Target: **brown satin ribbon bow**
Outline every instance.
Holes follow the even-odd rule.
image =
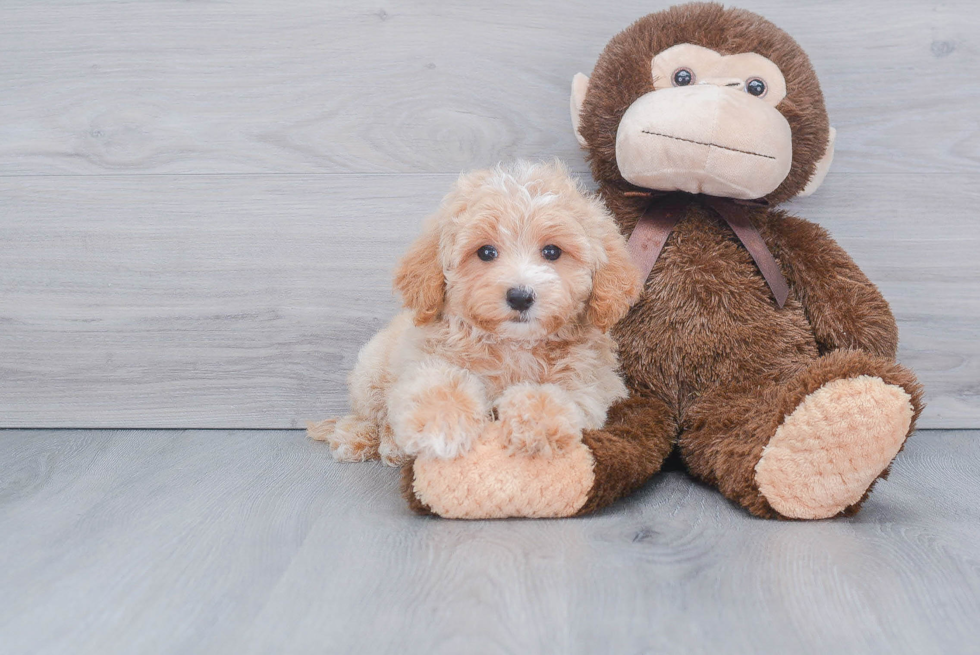
[[[675,225],[685,214],[686,208],[691,202],[699,201],[716,213],[728,224],[754,260],[772,292],[780,309],[784,306],[790,290],[778,264],[769,250],[759,231],[751,221],[750,215],[753,208],[769,206],[765,199],[743,200],[677,192],[671,193],[655,191],[630,191],[626,195],[650,197],[650,201],[629,238],[627,247],[634,262],[641,271],[641,281],[645,283]]]

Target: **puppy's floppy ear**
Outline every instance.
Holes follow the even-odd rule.
[[[397,267],[394,277],[394,286],[402,296],[405,306],[413,311],[414,315],[413,319],[416,325],[431,323],[437,319],[442,309],[445,295],[445,278],[439,254],[440,231],[435,221],[430,220],[423,233],[412,245]]]
[[[415,325],[423,325],[435,321],[439,316],[445,303],[446,283],[444,265],[440,252],[443,234],[452,235],[452,222],[469,207],[477,193],[478,188],[490,174],[491,170],[479,170],[460,175],[450,192],[444,197],[438,211],[427,220],[424,231],[402,259],[395,273],[394,285],[401,295],[406,306],[414,312]]]
[[[642,289],[640,274],[626,249],[625,241],[613,223],[611,218],[606,218],[601,241],[607,257],[606,261],[599,266],[593,276],[593,287],[587,310],[587,318],[594,325],[604,331],[611,329],[626,313],[639,296]]]

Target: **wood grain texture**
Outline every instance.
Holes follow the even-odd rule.
[[[0,174],[40,174],[292,172],[454,172],[520,156],[558,156],[581,163],[567,112],[571,76],[589,71],[607,40],[638,17],[670,4],[631,0],[613,3],[504,1],[455,3],[397,0],[391,2],[295,0],[284,2],[189,3],[167,0],[134,3],[109,0],[12,1],[0,5]],[[765,15],[793,35],[809,53],[822,80],[832,121],[839,130],[836,169],[841,172],[980,172],[980,133],[976,109],[980,100],[980,8],[971,0],[944,2],[746,0],[737,4]]]
[[[980,639],[980,432],[926,432],[911,441],[857,518],[807,523],[756,520],[680,473],[664,473],[632,497],[588,518],[546,521],[453,522],[410,515],[397,493],[397,471],[372,464],[334,464],[323,444],[308,442],[300,432],[0,431],[0,652],[7,653],[396,653],[886,653],[969,653]]]
[[[397,310],[387,282],[393,263],[460,170],[518,157],[562,157],[588,175],[566,115],[569,83],[575,71],[589,71],[606,40],[634,19],[661,7],[642,2],[447,3],[394,1],[188,3],[166,0],[135,3],[110,0],[14,0],[0,4],[0,427],[290,427],[346,409],[344,381],[358,348]],[[980,175],[980,6],[974,3],[745,1],[742,6],[762,13],[793,34],[809,52],[823,83],[838,138],[836,164],[823,190],[796,205],[802,215],[827,225],[891,299],[903,333],[902,360],[919,371],[927,389],[926,427],[980,427],[980,310],[975,221]]]
[[[0,232],[0,425],[11,427],[293,427],[346,410],[346,378],[360,346],[398,310],[390,288],[390,269],[454,178],[446,175],[344,176],[204,176],[0,177],[6,212]],[[824,196],[794,203],[793,210],[828,227],[891,301],[902,331],[901,360],[918,371],[926,385],[928,406],[923,427],[960,427],[980,424],[980,341],[977,337],[980,237],[972,230],[980,197],[980,176],[951,176],[930,187],[904,175],[845,175],[831,173]],[[928,216],[929,230],[917,227]]]

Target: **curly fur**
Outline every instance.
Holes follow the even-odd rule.
[[[627,394],[619,374],[615,344],[607,332],[625,313],[640,290],[636,272],[625,249],[625,242],[601,202],[584,194],[560,163],[536,164],[522,163],[462,175],[400,264],[393,280],[408,309],[363,347],[350,378],[352,416],[312,426],[309,436],[330,442],[335,458],[356,461],[379,456],[388,464],[400,464],[415,456],[451,459],[468,451],[491,421],[504,431],[513,451],[546,456],[580,441],[582,430],[602,426],[609,405]],[[533,290],[534,302],[525,312],[508,306],[507,291],[516,287]],[[482,246],[494,245],[498,257],[488,262],[477,256]],[[554,261],[543,258],[543,246],[558,245],[562,254]]]

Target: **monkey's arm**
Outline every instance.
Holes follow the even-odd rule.
[[[803,306],[822,353],[843,349],[858,349],[891,359],[896,355],[898,339],[897,325],[887,302],[876,287],[824,229],[812,223],[780,213],[771,214],[768,229],[774,250],[792,287]]]

